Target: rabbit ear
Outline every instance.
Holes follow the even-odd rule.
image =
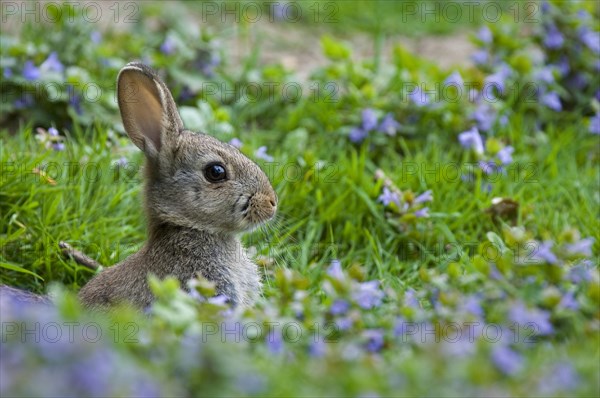
[[[119,107],[124,127],[132,142],[150,158],[156,158],[161,149],[174,141],[184,127],[171,93],[163,82],[152,69],[140,63],[129,63],[121,70],[117,79],[117,94]]]

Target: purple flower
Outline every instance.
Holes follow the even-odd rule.
[[[414,204],[418,204],[426,202],[429,202],[433,200],[432,192],[431,190],[427,190],[420,195],[415,198],[413,202]]]
[[[538,70],[535,74],[535,78],[540,81],[548,84],[552,84],[555,80],[553,72],[553,68],[549,67],[545,67]]]
[[[56,52],[52,52],[44,62],[40,65],[40,69],[45,71],[52,72],[62,73],[64,70],[64,66],[60,61]]]
[[[503,94],[505,90],[506,80],[511,75],[512,71],[508,65],[502,64],[498,70],[494,73],[490,75],[485,79],[484,84],[493,86],[497,88],[500,94]]]
[[[521,355],[508,347],[504,345],[499,345],[494,347],[491,353],[491,359],[493,364],[503,373],[507,375],[513,375],[521,371],[523,367],[523,359]]]
[[[227,305],[229,301],[229,297],[228,296],[223,294],[219,294],[219,295],[212,297],[210,297],[207,301],[212,304],[221,306],[225,306]]]
[[[472,148],[476,153],[480,155],[484,153],[483,141],[479,132],[476,127],[472,127],[471,129],[463,132],[459,134],[458,138],[460,145],[467,149]]]
[[[322,357],[326,354],[327,350],[326,348],[326,344],[322,338],[317,338],[314,340],[310,342],[308,351],[310,356],[313,357],[318,358]]]
[[[429,217],[429,209],[428,207],[424,207],[424,208],[418,210],[414,212],[415,217],[420,218],[425,218]]]
[[[362,125],[362,129],[367,132],[373,130],[377,127],[377,117],[375,111],[372,109],[368,108],[363,110],[361,115]]]
[[[283,352],[284,346],[284,342],[281,333],[273,329],[270,330],[265,339],[266,346],[269,351],[273,354],[279,354]]]
[[[411,288],[410,288],[405,291],[404,296],[404,305],[407,307],[414,309],[419,309],[420,305],[415,290]]]
[[[389,204],[393,202],[394,203],[399,207],[400,207],[400,200],[397,192],[395,192],[384,186],[383,189],[383,193],[379,196],[378,200],[384,204],[385,206],[389,206]]]
[[[360,283],[352,294],[353,299],[360,307],[364,309],[368,309],[379,306],[384,296],[384,292],[379,289],[379,281],[375,280]]]
[[[559,97],[557,93],[555,92],[549,92],[542,95],[541,100],[542,104],[543,104],[552,110],[559,112],[562,111],[562,105]]]
[[[35,66],[32,61],[26,61],[23,68],[23,77],[27,80],[32,81],[37,80],[39,79],[41,74],[39,68],[35,67]]]
[[[462,88],[464,84],[464,83],[463,79],[461,75],[458,71],[455,71],[447,77],[444,81],[444,85],[446,86],[450,86],[452,85],[457,87],[458,88]]]
[[[349,138],[351,142],[355,143],[359,143],[365,140],[368,135],[368,132],[359,127],[354,127],[351,131],[349,135]]]
[[[590,133],[595,134],[600,134],[600,113],[597,113],[596,115],[591,118],[590,117],[589,131]]]
[[[501,167],[498,167],[496,163],[493,161],[487,161],[479,160],[478,165],[483,172],[488,175],[501,170]]]
[[[330,313],[333,315],[341,315],[346,313],[350,308],[350,304],[347,300],[341,299],[336,299],[332,304],[329,309]]]
[[[592,51],[597,54],[600,53],[600,32],[595,32],[591,30],[587,27],[583,27],[578,31],[580,41],[586,45]]]
[[[340,317],[336,319],[335,324],[339,329],[340,330],[345,331],[350,329],[353,325],[354,321],[351,317],[347,316],[345,317]]]
[[[49,134],[49,135],[54,136],[58,136],[59,134],[58,130],[56,128],[52,127],[51,127],[47,130]]]
[[[490,130],[496,120],[497,114],[493,107],[487,103],[481,102],[475,110],[469,117],[476,122],[478,128],[483,131],[487,131]]]
[[[95,44],[99,44],[101,42],[102,38],[102,34],[98,31],[93,31],[92,33],[91,31],[90,37],[91,41]]]
[[[550,313],[546,311],[535,308],[529,310],[522,302],[518,302],[509,310],[509,317],[511,321],[518,324],[522,327],[527,327],[527,325],[533,325],[534,335],[547,335],[553,333],[553,327],[550,321]]]
[[[463,300],[462,306],[462,310],[473,315],[480,318],[484,315],[482,307],[480,302],[480,298],[475,295],[470,295]]]
[[[365,347],[367,351],[374,353],[381,351],[384,345],[384,331],[381,329],[368,329],[363,332],[363,335],[366,339]]]
[[[559,307],[562,308],[571,310],[575,311],[579,309],[579,304],[575,297],[573,292],[569,291],[564,294],[559,303]]]
[[[574,266],[569,270],[568,277],[573,283],[578,284],[585,282],[591,281],[593,277],[592,274],[592,270],[594,267],[591,261],[585,260],[580,263]]]
[[[506,146],[500,150],[496,155],[499,160],[501,164],[506,165],[510,164],[513,161],[512,156],[513,151],[514,153],[514,148],[511,146]]]
[[[123,156],[121,156],[116,162],[115,164],[120,167],[124,167],[127,166],[128,162],[127,158]],[[194,290],[196,289],[191,289]]]
[[[267,147],[265,146],[260,146],[255,152],[255,154],[254,154],[256,158],[264,160],[268,162],[272,162],[274,159],[273,157],[267,154]]]
[[[556,395],[560,392],[576,390],[580,384],[579,376],[573,366],[570,362],[563,361],[554,365],[548,374],[540,380],[538,389],[541,394],[546,395]]]
[[[173,38],[172,36],[167,36],[162,44],[161,43],[160,50],[164,55],[169,55],[174,53],[176,49],[176,42]]]
[[[11,69],[7,67],[3,69],[3,77],[7,79],[11,78],[13,75],[13,73]]]
[[[332,260],[330,265],[327,270],[327,274],[332,277],[336,279],[340,280],[344,279],[344,274],[341,266],[341,262],[339,260],[335,259],[333,260]]]
[[[554,24],[552,24],[547,26],[546,33],[544,40],[544,44],[546,48],[551,49],[557,49],[561,48],[564,42],[564,37],[562,34]]]
[[[34,100],[30,93],[25,93],[25,95],[15,100],[14,105],[16,109],[22,109],[34,105]]]
[[[377,130],[382,132],[390,136],[395,136],[397,131],[401,126],[393,117],[392,113],[387,113],[379,125],[377,129]]]
[[[574,243],[570,244],[565,244],[564,248],[569,255],[577,256],[592,257],[592,246],[594,242],[594,238],[590,238],[586,238]]]
[[[488,26],[483,26],[478,32],[477,37],[479,40],[486,44],[490,44],[493,40],[493,36],[491,31]]]
[[[471,60],[477,65],[482,65],[487,63],[489,58],[489,53],[485,50],[478,50],[471,55]]]
[[[531,258],[536,261],[540,261],[545,262],[551,264],[558,264],[558,259],[554,253],[551,250],[553,243],[552,241],[545,241],[538,244],[531,255]]]
[[[240,149],[243,145],[242,141],[237,138],[234,138],[230,140],[229,143],[231,145],[238,149]]]
[[[561,76],[562,77],[567,76],[571,69],[569,59],[565,56],[563,56],[556,65],[557,68]]]
[[[52,148],[56,151],[62,151],[66,148],[65,147],[64,143],[59,143],[61,142],[52,144]]]
[[[419,107],[421,107],[429,104],[430,101],[428,95],[424,92],[418,87],[415,88],[415,89],[408,94],[409,98],[413,103]]]

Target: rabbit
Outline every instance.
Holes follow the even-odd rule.
[[[199,274],[215,284],[217,295],[226,295],[233,306],[247,307],[252,305],[261,292],[261,283],[257,267],[247,256],[239,237],[241,233],[256,228],[276,215],[278,198],[268,178],[258,165],[242,154],[238,149],[211,136],[186,130],[169,89],[152,69],[144,64],[133,62],[123,67],[117,78],[117,99],[125,131],[133,143],[145,153],[144,188],[145,208],[148,225],[147,241],[141,250],[114,266],[105,269],[92,278],[79,292],[78,297],[86,308],[103,309],[119,303],[127,303],[144,310],[154,299],[147,280],[150,273],[161,279],[170,276],[176,277],[183,286]]]

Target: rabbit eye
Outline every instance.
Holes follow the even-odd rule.
[[[204,170],[204,175],[208,181],[214,183],[223,181],[227,178],[227,174],[225,168],[222,164],[218,163],[212,163],[207,166]]]

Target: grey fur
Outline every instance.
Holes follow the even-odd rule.
[[[199,274],[216,284],[217,294],[226,294],[234,304],[250,306],[260,292],[261,284],[256,265],[247,257],[239,238],[239,233],[253,228],[273,217],[277,207],[277,197],[266,175],[257,165],[232,146],[202,133],[195,133],[185,129],[170,92],[153,70],[143,64],[130,63],[122,69],[117,80],[118,101],[124,126],[133,143],[146,154],[144,198],[148,224],[148,240],[142,249],[122,262],[101,272],[80,290],[79,297],[85,306],[93,308],[104,307],[123,302],[128,302],[143,309],[154,300],[147,283],[148,274],[152,273],[161,279],[169,275],[177,277],[184,288],[189,279]],[[225,166],[228,178],[225,182],[211,183],[204,177],[204,167],[213,162],[220,162]]]

